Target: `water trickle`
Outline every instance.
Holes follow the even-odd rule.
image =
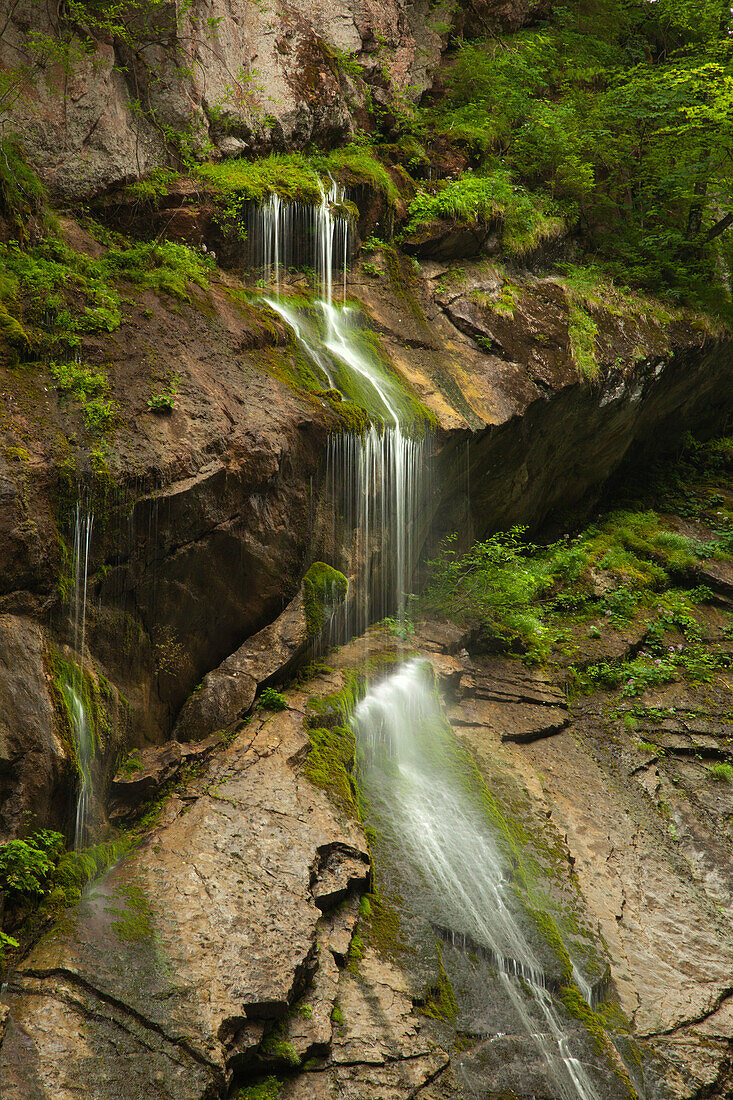
[[[327,191],[319,182],[321,199],[318,204],[286,200],[273,193],[260,204],[249,204],[247,219],[248,262],[250,267],[260,272],[263,280],[279,294],[282,276],[291,268],[313,270],[316,276],[316,288],[321,297],[330,302],[333,295],[334,256],[338,256],[341,269],[341,280],[345,296],[347,262],[349,245],[349,219],[344,210],[345,189],[331,180]]]
[[[410,892],[442,939],[452,937],[459,947],[475,944],[493,961],[519,1032],[530,1036],[547,1066],[556,1095],[564,1100],[596,1100],[597,1092],[583,1064],[569,1049],[569,1039],[550,992],[552,985],[523,929],[512,871],[495,838],[477,792],[473,792],[459,763],[459,751],[439,706],[429,669],[423,661],[411,661],[373,687],[355,709],[353,727],[364,758],[361,778],[377,831],[393,838],[419,886]]]
[[[75,512],[72,566],[74,585],[72,594],[71,613],[73,628],[73,643],[75,659],[71,675],[62,688],[70,717],[79,773],[75,822],[74,846],[77,851],[88,841],[89,815],[92,787],[92,765],[94,754],[93,728],[88,711],[84,686],[84,664],[85,658],[88,570],[94,519],[93,512],[79,500]]]
[[[375,355],[359,325],[357,309],[334,301],[334,273],[340,271],[345,300],[350,225],[343,211],[345,191],[331,179],[328,189],[320,185],[321,199],[318,205],[284,202],[275,195],[249,211],[249,234],[252,260],[277,292],[264,299],[289,327],[324,388],[335,388],[365,409],[381,424],[362,434],[338,433],[330,439],[327,454],[327,480],[330,497],[340,518],[340,531],[332,530],[330,544],[334,559],[353,573],[359,572],[359,582],[350,587],[345,611],[347,636],[363,631],[375,619],[391,614],[404,615],[418,541],[420,504],[424,494],[427,450],[425,434],[415,439],[405,424],[415,413],[407,407],[401,387]],[[318,297],[309,305],[296,304],[279,294],[281,273],[294,261],[314,269]]]

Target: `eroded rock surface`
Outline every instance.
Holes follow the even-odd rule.
[[[289,710],[273,718],[255,718],[186,794],[186,801],[170,804],[164,825],[148,834],[143,845],[92,887],[56,931],[38,945],[13,980],[10,1029],[2,1049],[1,1093],[10,1100],[71,1095],[80,1088],[92,1095],[129,1100],[154,1082],[157,1095],[180,1099],[217,1095],[235,1066],[256,1049],[267,1023],[283,1016],[308,982],[309,970],[314,970],[322,911],[365,881],[365,843],[360,828],[338,817],[325,795],[299,776],[306,740],[301,712]]]

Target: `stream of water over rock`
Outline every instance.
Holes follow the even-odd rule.
[[[69,715],[74,741],[78,771],[74,837],[74,848],[78,851],[89,842],[89,816],[92,788],[92,765],[94,753],[93,729],[86,700],[84,673],[88,572],[94,517],[93,513],[80,498],[75,507],[72,559],[73,588],[71,598],[71,615],[73,626],[74,665],[62,682],[62,690]]]
[[[515,1031],[533,1043],[554,1093],[561,1100],[596,1100],[598,1094],[554,1000],[551,982],[523,930],[510,868],[472,793],[447,766],[457,742],[444,717],[431,679],[422,661],[409,661],[372,687],[353,714],[353,727],[363,758],[361,778],[376,826],[389,834],[420,878],[423,904],[437,937],[469,944],[489,958],[499,977]],[[375,620],[393,614],[404,620],[428,483],[425,436],[407,429],[403,396],[395,380],[370,351],[355,309],[346,303],[346,269],[349,247],[349,219],[342,213],[344,192],[333,185],[316,206],[285,202],[274,195],[251,213],[248,227],[251,255],[274,290],[265,300],[290,328],[299,347],[325,388],[335,388],[379,417],[382,423],[363,432],[333,434],[328,445],[325,483],[330,500],[337,502],[333,522],[352,532],[351,571],[361,573],[347,604],[347,637],[360,634]],[[317,293],[313,301],[292,300],[281,294],[282,273],[294,262],[314,267]],[[334,281],[344,289],[342,302],[334,302]],[[576,974],[578,990],[586,994],[581,975]]]
[[[414,659],[374,685],[355,709],[352,725],[362,754],[360,781],[370,808],[371,824],[390,835],[419,881],[420,906],[441,939],[469,946],[489,958],[503,989],[516,1034],[525,1034],[532,1040],[556,1095],[563,1100],[595,1100],[598,1095],[582,1060],[582,1051],[576,1051],[555,1005],[546,973],[523,928],[512,867],[492,832],[479,792],[471,787],[470,776],[460,770],[453,734],[444,717],[428,664]]]

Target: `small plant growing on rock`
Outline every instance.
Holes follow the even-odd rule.
[[[728,783],[733,781],[733,765],[726,761],[721,761],[712,765],[708,770],[708,774],[709,778],[715,781]]]
[[[287,709],[287,701],[285,696],[272,687],[265,687],[260,696],[258,704],[259,709],[269,710],[278,712]]]
[[[169,414],[174,410],[176,396],[178,392],[180,381],[178,377],[174,375],[168,387],[152,395],[147,404],[150,411],[157,414]]]

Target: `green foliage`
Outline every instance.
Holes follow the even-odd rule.
[[[0,139],[0,214],[9,220],[22,239],[25,235],[25,225],[30,217],[41,212],[45,198],[44,190],[37,176],[27,164],[14,139]]]
[[[695,6],[700,18],[690,15],[692,4],[687,4],[684,17],[671,3],[590,5],[584,0],[573,0],[556,8],[551,19],[507,37],[464,42],[446,73],[446,96],[440,104],[421,113],[419,134],[435,129],[466,147],[480,167],[500,168],[562,207],[567,221],[578,223],[587,249],[604,268],[625,281],[691,304],[728,313],[731,288],[720,264],[730,267],[733,243],[725,231],[732,177],[730,152],[733,142],[733,57],[729,11],[707,0]]]
[[[180,381],[177,375],[173,375],[171,380],[167,387],[153,394],[147,403],[149,409],[153,412],[159,414],[168,414],[175,408],[175,399],[179,389]]]
[[[4,963],[8,952],[20,947],[19,941],[13,937],[5,933],[0,930],[0,966]]]
[[[473,624],[487,636],[494,639],[503,647],[508,647],[517,640],[532,658],[546,657],[552,638],[537,607],[537,601],[542,592],[547,590],[551,582],[546,571],[537,565],[532,555],[536,548],[522,542],[523,528],[517,527],[506,533],[499,533],[484,542],[477,543],[464,554],[459,554],[453,549],[454,535],[444,541],[438,558],[428,562],[428,579],[421,602],[426,610],[447,614],[456,621]]]
[[[724,782],[728,783],[733,782],[733,765],[727,761],[714,763],[708,770],[708,775],[710,779],[720,782]]]
[[[429,576],[419,604],[424,611],[441,614],[471,627],[490,648],[521,651],[527,661],[545,660],[564,638],[568,618],[587,622],[589,616],[601,614],[610,626],[621,629],[641,613],[649,617],[645,655],[623,665],[602,662],[577,675],[577,686],[596,684],[612,688],[622,686],[624,695],[638,695],[646,686],[663,683],[682,675],[694,680],[709,681],[726,660],[724,653],[701,645],[695,606],[708,595],[698,587],[677,590],[674,583],[685,582],[700,560],[721,552],[719,539],[707,544],[671,529],[658,513],[648,510],[620,510],[609,513],[601,523],[588,527],[581,535],[541,548],[523,541],[521,528],[497,535],[459,555],[454,548],[455,536],[445,541],[437,558],[427,563]],[[666,632],[682,632],[686,645],[672,654],[663,640]],[[603,578],[605,595],[597,596],[598,578]],[[594,623],[587,633],[597,637],[601,634]]]
[[[0,890],[16,895],[40,896],[47,892],[50,877],[57,865],[64,848],[64,839],[61,833],[43,830],[23,839],[17,839],[0,845]]]
[[[258,700],[258,708],[277,712],[285,710],[288,706],[286,697],[275,689],[267,685],[262,691]]]
[[[323,562],[315,562],[309,568],[302,582],[304,616],[309,637],[320,636],[325,624],[345,598],[348,590],[348,580],[342,573]]]
[[[503,226],[503,247],[509,255],[519,257],[534,249],[543,241],[558,235],[562,228],[562,222],[551,210],[551,204],[541,197],[535,196],[513,182],[510,174],[502,168],[480,174],[467,174],[439,185],[434,190],[420,189],[408,205],[409,220],[404,231],[408,234],[418,231],[423,225],[436,219],[447,218],[470,224],[498,222]]]
[[[268,1077],[254,1084],[238,1090],[235,1095],[234,1100],[277,1100],[282,1095],[283,1083],[273,1075]]]
[[[379,159],[374,148],[368,145],[353,143],[346,146],[335,149],[323,157],[315,158],[314,163],[318,170],[326,175],[332,175],[343,182],[349,184],[368,183],[377,191],[383,194],[390,203],[396,204],[400,197],[399,191],[388,171]]]
[[[37,909],[37,915],[49,916],[77,902],[85,885],[122,857],[129,847],[128,838],[104,842],[79,852],[66,851],[63,834],[45,830],[9,842],[0,846],[0,891],[6,891],[10,905],[20,905]]]
[[[273,192],[285,199],[318,202],[321,194],[319,187],[320,178],[305,155],[300,153],[285,154],[276,154],[250,161],[243,159],[198,165],[194,170],[194,174],[211,187],[213,191],[221,196],[236,199],[240,204],[248,201],[260,202]]]
[[[209,256],[181,243],[169,241],[157,241],[136,244],[126,248],[111,249],[99,262],[104,272],[111,278],[121,278],[143,287],[165,292],[181,300],[190,300],[189,287],[192,282],[205,290],[209,284],[209,278],[214,268],[214,262]]]

